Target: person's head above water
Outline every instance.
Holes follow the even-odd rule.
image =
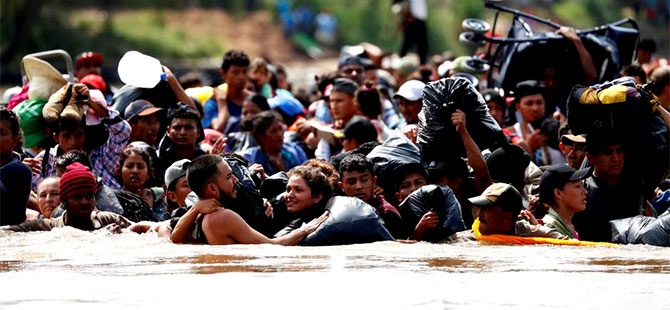
[[[332,195],[332,188],[328,181],[326,175],[317,168],[306,166],[298,166],[291,169],[288,173],[289,179],[286,188],[286,194],[285,199],[288,212],[297,212],[306,210],[311,208],[315,205],[328,201]]]
[[[81,218],[88,218],[96,206],[95,199],[95,195],[97,192],[97,183],[95,178],[88,168],[79,163],[74,163],[66,168],[66,172],[61,177],[59,183],[59,197],[60,201],[65,207],[69,214]]]
[[[522,209],[522,199],[520,194],[514,187],[509,184],[501,183],[494,183],[487,188],[481,195],[468,199],[474,206],[479,207],[478,217],[480,222],[479,231],[484,235],[498,234],[513,235],[515,230],[515,225],[516,219]]]
[[[356,197],[364,201],[368,201],[374,197],[374,190],[377,178],[372,173],[372,163],[363,154],[354,153],[346,156],[341,162],[339,168],[341,179],[339,186],[349,197]]]
[[[200,199],[214,198],[222,202],[229,198],[236,198],[238,188],[237,184],[239,180],[233,175],[231,167],[228,164],[221,156],[215,155],[204,155],[193,160],[188,168],[187,175],[188,184],[192,191],[194,191]]]

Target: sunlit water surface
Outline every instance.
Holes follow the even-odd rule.
[[[421,243],[403,244],[391,242],[333,247],[287,247],[268,245],[207,246],[203,245],[176,245],[153,234],[131,234],[113,235],[103,232],[89,233],[67,227],[49,232],[19,233],[0,232],[0,308],[29,309],[48,307],[75,309],[170,309],[181,308],[188,309],[238,307],[242,309],[444,309],[458,308],[481,309],[525,308],[602,309],[668,309],[670,286],[670,248],[635,245],[620,247],[501,246],[472,243],[449,245]]]

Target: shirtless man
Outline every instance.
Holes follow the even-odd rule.
[[[317,229],[328,217],[328,212],[286,235],[275,239],[269,239],[249,226],[237,213],[225,208],[225,206],[234,203],[239,186],[238,179],[234,176],[230,167],[219,155],[206,155],[193,160],[188,170],[187,177],[190,188],[199,196],[200,200],[182,216],[172,233],[171,240],[176,243],[201,242],[214,245],[233,244],[253,244],[268,243],[284,245],[296,245],[306,236]],[[190,235],[195,225],[196,231],[200,230],[202,237],[195,240]]]

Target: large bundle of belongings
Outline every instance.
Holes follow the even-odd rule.
[[[419,116],[419,130],[417,138],[417,144],[420,148],[422,157],[425,162],[442,159],[446,156],[453,156],[466,157],[465,149],[460,137],[452,124],[451,115],[456,109],[463,111],[467,118],[466,126],[468,131],[480,149],[495,148],[505,143],[505,138],[500,127],[490,114],[485,101],[469,80],[459,77],[449,77],[427,84],[423,91],[423,104]]]
[[[632,78],[626,77],[588,87],[577,85],[573,89],[567,103],[567,112],[568,122],[573,134],[587,134],[587,141],[617,141],[625,146],[626,154],[626,161],[624,167],[624,173],[637,175],[644,181],[645,191],[645,196],[650,197],[651,193],[662,180],[668,177],[670,163],[669,158],[668,130],[658,110],[659,102],[658,98],[647,89],[649,85],[637,86]]]

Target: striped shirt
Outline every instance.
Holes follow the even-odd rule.
[[[109,132],[109,136],[107,142],[101,146],[94,149],[89,152],[89,157],[92,167],[92,171],[94,175],[101,178],[103,184],[113,189],[122,189],[116,180],[115,175],[119,162],[120,155],[123,149],[127,144],[130,138],[131,128],[128,122],[120,118],[116,110],[110,109],[108,117],[102,120],[102,122]],[[62,155],[64,151],[57,145],[49,150],[48,162],[43,165],[43,170],[41,174],[34,175],[32,185],[34,192],[39,183],[43,178],[56,175],[56,170],[55,163],[57,156]],[[42,151],[34,158],[43,158],[46,151]]]

